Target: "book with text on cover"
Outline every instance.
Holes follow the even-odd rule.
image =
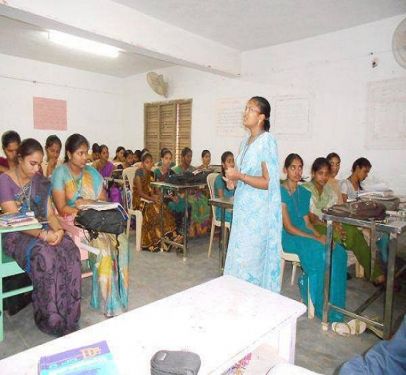
[[[119,373],[112,356],[106,341],[102,341],[96,343],[48,356],[41,357],[38,366],[38,375],[83,375],[87,374],[102,375],[115,375]]]

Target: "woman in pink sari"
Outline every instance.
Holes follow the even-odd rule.
[[[100,159],[93,163],[93,167],[96,168],[103,178],[108,179],[112,177],[112,174],[116,167],[113,163],[109,161],[109,148],[105,145],[100,145]],[[121,194],[121,190],[120,186],[116,183],[112,181],[107,181],[107,188],[108,200],[112,202],[117,202],[121,204],[122,202]]]

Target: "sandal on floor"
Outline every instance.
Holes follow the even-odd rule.
[[[353,319],[348,322],[349,323],[343,322],[336,322],[332,323],[332,330],[339,335],[347,337],[351,335],[359,335],[361,334],[365,331],[367,326],[366,323],[361,321],[357,319]]]
[[[183,244],[184,239],[183,235],[179,234],[175,237],[174,242],[181,244],[182,242]]]

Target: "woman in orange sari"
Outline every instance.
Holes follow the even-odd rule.
[[[133,207],[142,211],[143,215],[142,236],[142,248],[154,252],[159,251],[159,247],[162,237],[165,236],[179,243],[183,239],[176,231],[175,219],[165,205],[162,205],[162,219],[161,216],[161,202],[160,197],[151,186],[151,182],[154,181],[154,175],[152,171],[153,161],[152,155],[146,152],[142,154],[141,162],[141,166],[136,172],[134,180],[133,197]],[[166,246],[161,246],[165,251],[169,250]],[[161,226],[161,219],[162,221],[162,229]]]

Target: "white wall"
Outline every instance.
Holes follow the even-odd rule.
[[[262,95],[273,101],[277,96],[296,95],[308,97],[311,105],[310,120],[312,133],[302,138],[277,136],[281,162],[289,152],[296,152],[302,155],[308,168],[316,157],[335,151],[342,156],[341,178],[347,176],[353,161],[360,156],[366,156],[374,166],[369,177],[386,181],[397,192],[406,194],[406,171],[401,166],[406,157],[406,150],[368,150],[365,144],[367,97],[367,82],[406,77],[406,70],[400,67],[393,58],[391,50],[391,40],[394,29],[405,15],[325,35],[244,53],[241,79],[233,79],[180,67],[165,68],[161,71],[169,82],[170,91],[168,99],[193,98],[192,123],[192,147],[195,152],[193,163],[198,164],[200,151],[205,148],[211,149],[215,162],[226,149],[237,152],[240,139],[231,137],[226,139],[216,136],[216,103],[223,98],[248,98],[254,95]],[[145,75],[138,75],[127,79],[128,121],[127,127],[134,126],[136,130],[136,138],[143,138],[143,103],[163,100],[149,89],[145,81]],[[371,67],[371,51],[378,60],[377,68]]]
[[[57,134],[64,142],[68,135],[77,132],[86,136],[90,142],[107,143],[112,153],[117,145],[134,148],[138,141],[130,135],[125,127],[125,97],[123,91],[123,80],[121,79],[40,62],[0,54],[0,133],[12,129],[16,130],[22,138],[33,137],[39,140],[43,145],[48,135]],[[38,130],[33,127],[33,96],[67,100],[68,131]]]
[[[277,135],[281,162],[289,152],[300,152],[308,168],[315,158],[334,150],[342,156],[342,177],[348,175],[351,164],[360,155],[370,159],[373,165],[371,176],[384,180],[398,192],[406,194],[406,171],[401,166],[406,157],[406,150],[379,150],[367,149],[365,145],[367,96],[367,82],[406,77],[406,70],[397,65],[391,53],[391,40],[394,29],[406,14],[358,27],[321,36],[244,53],[242,77],[233,79],[184,67],[177,66],[161,70],[170,85],[168,100],[188,98],[193,98],[192,123],[192,147],[195,152],[194,165],[200,162],[199,153],[206,148],[212,151],[214,162],[218,162],[222,152],[226,150],[237,152],[240,141],[238,137],[220,137],[216,135],[216,106],[221,98],[248,98],[254,95],[266,96],[273,103],[276,97],[286,95],[299,95],[308,97],[311,101],[311,134],[301,139]],[[32,96],[66,99],[68,103],[68,132],[57,132],[64,142],[67,135],[77,131],[85,134],[91,142],[107,143],[111,150],[118,145],[140,149],[143,145],[143,103],[165,100],[157,95],[148,87],[144,73],[125,79],[121,79],[9,56],[0,55],[0,130],[15,129],[24,137],[34,136],[42,142],[52,132],[33,129],[32,114]],[[378,60],[378,65],[374,70],[371,66],[371,51]]]

